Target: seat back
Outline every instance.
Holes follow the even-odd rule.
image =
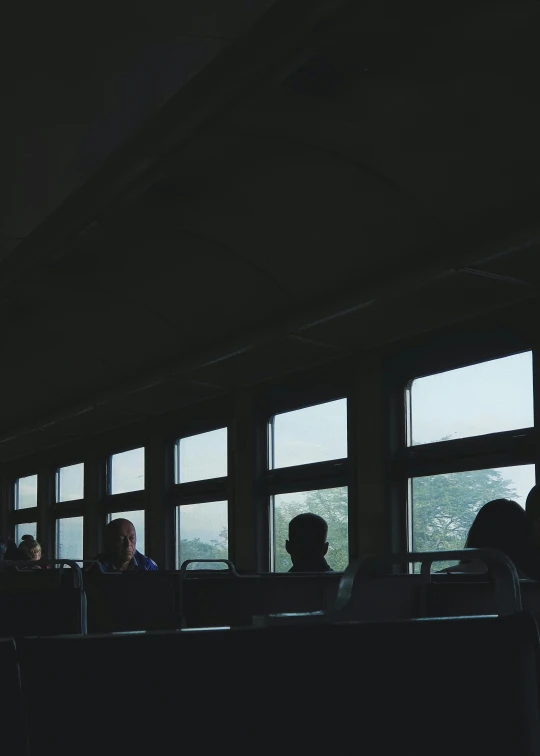
[[[184,573],[182,580],[182,612],[185,628],[222,626],[239,627],[252,625],[253,616],[270,614],[274,612],[304,612],[323,611],[334,601],[340,577],[339,573],[320,574],[266,573],[251,575],[239,575],[234,571],[204,571],[195,570]]]
[[[431,580],[427,593],[428,616],[441,617],[461,615],[486,614],[497,614],[498,610],[496,586],[490,574],[480,575],[448,574],[435,574],[431,576]],[[540,583],[529,579],[519,580],[522,605],[524,609],[528,611],[540,622]]]
[[[539,756],[540,736],[538,689],[538,631],[533,618],[525,612],[507,617],[480,617],[371,623],[353,623],[232,630],[199,630],[131,635],[20,639],[19,643],[23,688],[30,718],[31,756],[62,751],[66,743],[76,743],[78,754],[115,754],[124,747],[134,725],[138,750],[154,750],[172,742],[201,743],[201,750],[211,753],[232,748],[241,756],[263,749],[270,752],[284,748],[316,754],[350,749],[355,742],[360,750],[390,755],[411,746],[416,756],[507,754],[514,756]],[[47,697],[42,696],[41,681],[48,680]],[[51,726],[58,716],[61,701],[61,726]],[[211,711],[211,727],[203,727]]]
[[[180,585],[178,574],[160,571],[111,573],[93,572],[84,573],[84,583],[88,607],[88,633],[102,633],[143,630],[165,630],[180,627],[179,595]]]
[[[181,580],[182,616],[183,626],[188,628],[229,626],[236,627],[250,625],[254,607],[260,605],[263,600],[261,581],[258,575],[241,576],[227,572],[204,572],[196,570],[185,573]]]
[[[351,561],[340,580],[335,601],[328,609],[304,613],[301,618],[297,612],[269,614],[255,618],[257,626],[267,626],[287,623],[294,624],[300,621],[304,624],[311,622],[377,621],[431,616],[428,601],[431,576],[428,569],[417,575],[407,573],[394,575],[390,571],[393,565],[417,562],[429,567],[433,561],[444,559],[478,559],[491,565],[496,587],[495,598],[498,612],[502,614],[512,613],[521,610],[521,598],[519,582],[515,566],[503,553],[490,549],[477,550],[465,549],[460,551],[393,554],[363,558]],[[482,613],[481,607],[475,613]]]
[[[82,585],[82,574],[79,566],[68,560],[47,560],[40,563],[60,568],[50,570],[34,569],[36,562],[23,562],[9,563],[4,561],[0,570],[0,637],[28,635],[53,635],[71,633],[86,633],[86,598]],[[66,564],[70,569],[64,570]]]

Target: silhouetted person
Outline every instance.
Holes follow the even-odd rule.
[[[42,550],[41,546],[33,536],[28,534],[22,536],[21,542],[19,545],[18,549],[22,559],[29,561],[40,561],[42,558]],[[50,565],[41,565],[37,564],[30,569],[50,569]]]
[[[508,499],[497,499],[489,502],[482,506],[478,512],[469,530],[464,548],[492,548],[503,552],[514,564],[520,576],[526,576],[529,571],[529,552],[526,531],[526,518],[524,509],[516,502]],[[454,567],[446,568],[445,572],[464,572],[480,574],[487,571],[487,566],[480,561],[470,562],[465,561]]]
[[[27,534],[22,536],[21,542],[19,545],[19,551],[23,554],[25,559],[28,560],[37,561],[41,559],[42,551],[40,544],[37,541],[32,535]]]
[[[158,569],[156,562],[136,550],[136,530],[132,522],[126,519],[118,518],[107,524],[104,535],[105,550],[96,558],[104,572],[128,571],[154,571]]]
[[[18,548],[16,543],[10,538],[0,538],[0,561],[15,561],[20,560],[25,558]]]
[[[328,549],[327,535],[328,529],[326,521],[318,515],[310,513],[296,515],[289,523],[289,539],[285,542],[286,549],[291,558],[292,564],[289,572],[329,572],[333,571],[325,559]]]
[[[530,491],[526,500],[525,510],[527,522],[527,529],[530,540],[540,549],[540,487],[536,484]]]
[[[536,580],[540,580],[540,487],[536,484],[530,491],[527,497],[525,506],[527,541],[529,549],[529,565],[528,574]]]

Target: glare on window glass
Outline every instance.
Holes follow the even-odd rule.
[[[413,380],[410,390],[410,442],[414,445],[512,430],[534,426],[532,352],[527,352]]]
[[[176,511],[176,535],[177,569],[188,559],[228,559],[228,514],[227,501],[218,501],[177,506]],[[202,563],[192,565],[187,569],[221,569],[226,565]]]
[[[57,501],[61,502],[84,499],[84,464],[80,463],[64,467],[58,469],[57,474]]]
[[[117,494],[135,491],[144,489],[145,485],[144,472],[144,447],[135,449],[112,455],[110,462],[111,477],[109,487],[109,494]]]
[[[338,400],[276,415],[271,426],[273,432],[270,439],[271,453],[269,462],[271,468],[279,468],[342,458],[347,456],[347,399]]]
[[[18,547],[21,543],[23,535],[31,535],[35,540],[37,537],[37,525],[36,521],[31,523],[21,523],[15,525],[15,541]]]
[[[140,553],[144,553],[145,547],[145,515],[144,510],[136,510],[132,511],[109,513],[107,516],[107,523],[114,519],[120,519],[118,518],[126,519],[133,523],[136,533],[136,548]]]
[[[222,477],[227,476],[227,428],[223,428],[180,439],[177,443],[176,483],[182,483]]]
[[[66,559],[83,560],[83,516],[69,518],[61,518],[56,521],[56,557],[59,559]]]
[[[285,548],[285,543],[288,538],[288,529],[289,523],[296,515],[309,512],[319,515],[326,520],[328,527],[328,533],[327,540],[329,545],[326,559],[330,567],[335,571],[343,571],[347,566],[349,561],[348,548],[348,487],[340,487],[339,488],[316,490],[304,492],[275,495],[272,502],[273,514],[273,538],[274,568],[276,572],[288,572],[292,565],[291,559]]]
[[[37,506],[37,475],[32,475],[17,480],[15,484],[15,509],[23,509]]]
[[[414,551],[422,551],[460,549],[464,547],[469,529],[479,509],[489,501],[502,498],[514,500],[523,507],[530,489],[535,485],[535,465],[526,465],[451,473],[413,478],[410,487],[411,493],[412,547]],[[443,569],[439,565],[435,569]]]

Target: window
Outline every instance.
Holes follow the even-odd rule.
[[[227,428],[215,430],[180,439],[176,445],[176,483],[185,483],[227,476]]]
[[[15,541],[18,546],[21,542],[23,535],[29,534],[35,539],[37,539],[37,525],[36,521],[31,523],[19,523],[15,525]]]
[[[144,490],[145,485],[144,470],[145,456],[143,447],[112,455],[110,460],[109,494],[114,495],[129,492]]]
[[[61,518],[56,521],[56,558],[61,559],[83,560],[83,517],[81,516],[67,518]]]
[[[14,497],[15,509],[18,510],[37,506],[37,475],[33,475],[16,480],[15,485]]]
[[[460,549],[464,547],[468,531],[479,509],[490,500],[501,498],[512,499],[524,507],[527,495],[535,483],[535,465],[529,465],[486,469],[435,475],[413,478],[410,483],[412,531],[412,551],[422,551]],[[442,565],[438,565],[435,569],[442,569]],[[447,562],[444,566],[456,563]]]
[[[107,517],[107,522],[111,522],[111,520],[121,518],[126,519],[132,522],[136,531],[136,547],[139,552],[144,553],[145,549],[145,514],[144,510],[137,510],[132,511],[109,513]]]
[[[279,572],[287,572],[292,565],[290,558],[285,548],[285,542],[288,538],[288,525],[291,519],[301,513],[310,512],[320,515],[325,519],[328,525],[328,539],[329,546],[326,558],[330,566],[336,571],[343,571],[347,566],[349,561],[348,548],[348,487],[342,487],[274,495],[271,504],[273,512],[273,553],[274,571]]]
[[[347,399],[341,399],[293,411],[275,415],[270,423],[269,464],[270,469],[282,468],[343,458],[347,456]]]
[[[191,559],[228,559],[228,512],[227,501],[218,501],[201,503],[179,505],[176,509],[176,546],[177,556],[176,565],[178,570],[184,561]],[[203,569],[214,569],[222,567],[212,563],[200,563],[194,568]]]
[[[56,475],[56,502],[63,502],[84,499],[84,464],[80,463],[64,467],[58,469]]]
[[[534,426],[532,352],[526,352],[515,355],[416,379],[411,384],[409,390],[409,445],[427,444],[443,440],[458,439]]]

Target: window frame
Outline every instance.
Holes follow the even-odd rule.
[[[106,457],[105,480],[105,495],[107,499],[114,499],[117,497],[136,494],[145,494],[147,485],[146,476],[146,466],[147,446],[146,442],[138,445],[124,448],[109,452]],[[142,448],[143,452],[143,464],[144,486],[140,489],[132,491],[117,493],[115,494],[111,492],[112,484],[112,460],[114,456],[126,453],[132,451],[137,451]]]
[[[354,454],[351,405],[354,394],[352,387],[353,375],[352,370],[345,378],[342,373],[339,380],[326,385],[321,382],[306,389],[304,377],[303,391],[296,379],[286,387],[282,385],[277,390],[266,395],[260,403],[258,409],[257,434],[257,446],[259,470],[254,481],[254,491],[258,517],[257,536],[259,571],[274,572],[275,546],[274,542],[272,502],[275,495],[344,487],[348,488],[348,546],[349,560],[356,549],[356,507],[352,506],[355,476],[352,461]],[[347,457],[299,465],[270,469],[271,434],[271,426],[276,415],[299,410],[334,401],[346,399],[347,415],[346,431],[347,435]]]
[[[181,435],[176,434],[172,449],[174,460],[170,474],[169,488],[167,496],[168,507],[171,511],[173,525],[172,529],[174,565],[178,569],[178,542],[177,507],[222,501],[227,501],[228,558],[234,560],[234,550],[231,543],[232,523],[232,493],[233,489],[231,471],[232,466],[231,453],[231,420],[227,418],[227,422],[215,423],[206,423],[198,425],[196,430],[192,431],[193,426],[183,427]],[[176,483],[177,457],[177,446],[182,439],[226,428],[227,434],[227,475],[216,478],[180,483]]]
[[[86,466],[84,460],[79,460],[78,462],[74,462],[57,467],[54,474],[55,475],[54,482],[54,498],[53,502],[55,506],[58,505],[71,504],[75,505],[83,503],[85,498],[84,491],[85,493],[85,480]],[[76,499],[64,501],[60,501],[60,474],[61,470],[72,466],[78,465],[83,464],[83,496]]]
[[[55,559],[62,559],[58,556],[59,540],[58,536],[59,522],[60,520],[71,519],[78,517],[82,517],[83,523],[83,553],[81,559],[85,558],[84,552],[86,519],[84,515],[84,510],[81,510],[79,514],[73,512],[65,513],[55,516],[53,521],[54,525],[53,532],[53,551]],[[81,561],[77,557],[74,561]],[[74,559],[70,557],[64,557],[67,559]]]
[[[209,499],[192,498],[188,501],[178,502],[174,506],[173,510],[174,520],[174,568],[179,571],[181,563],[178,557],[179,553],[179,547],[178,540],[180,525],[180,519],[178,515],[180,507],[187,506],[194,506],[198,504],[215,503],[213,502],[225,501],[227,508],[227,550],[228,554],[227,559],[232,560],[231,552],[230,525],[229,520],[230,516],[231,504],[230,500],[221,497]]]
[[[39,477],[38,473],[35,469],[34,472],[23,475],[18,475],[13,478],[11,482],[12,496],[12,507],[14,512],[23,512],[30,510],[37,509],[38,501]],[[19,481],[31,477],[36,477],[36,505],[32,507],[18,508],[16,507],[18,496]]]
[[[400,533],[400,550],[413,551],[412,521],[414,504],[411,497],[412,480],[419,477],[534,464],[536,482],[539,475],[539,443],[537,430],[540,408],[539,351],[530,341],[505,344],[504,341],[495,347],[490,343],[482,345],[475,360],[470,344],[461,350],[450,349],[441,355],[440,347],[431,355],[424,355],[416,361],[404,360],[396,374],[394,386],[401,394],[402,413],[398,443],[394,453],[392,463],[394,490],[400,490],[400,498],[405,497],[405,510],[402,519],[405,525],[405,540]],[[532,381],[534,414],[532,427],[409,446],[408,439],[411,429],[410,388],[413,380],[519,354],[531,351],[532,361]]]
[[[175,439],[173,449],[173,472],[172,489],[174,490],[182,486],[189,486],[194,483],[197,489],[199,484],[219,482],[223,483],[229,476],[229,463],[230,447],[229,442],[230,428],[228,422],[205,430],[180,435]],[[214,432],[220,430],[226,430],[226,447],[227,465],[226,463],[227,475],[185,482],[177,482],[177,478],[179,474],[179,445],[182,440]]]

